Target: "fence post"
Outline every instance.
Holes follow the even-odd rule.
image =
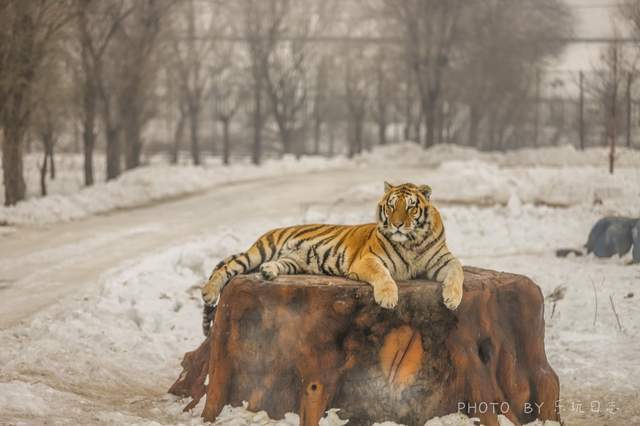
[[[580,149],[584,150],[585,146],[584,117],[584,74],[582,70],[579,73],[579,127]]]
[[[627,75],[626,100],[626,144],[628,148],[631,148],[631,95],[632,75],[629,71]]]

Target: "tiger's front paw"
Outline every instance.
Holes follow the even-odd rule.
[[[223,281],[219,274],[215,273],[210,280],[204,285],[201,291],[203,301],[208,305],[217,305],[220,295],[221,290],[223,285]]]
[[[382,307],[388,309],[392,309],[397,305],[398,301],[398,290],[397,285],[392,281],[387,282],[387,283],[374,286],[374,300]]]
[[[442,293],[443,297],[443,302],[447,308],[451,310],[455,310],[459,305],[462,299],[463,291],[462,278],[458,279],[457,277],[454,279],[447,279],[443,285],[443,289]]]
[[[267,280],[272,280],[276,278],[278,276],[279,272],[276,262],[265,262],[267,263],[263,263],[260,267],[260,271],[263,278]]]

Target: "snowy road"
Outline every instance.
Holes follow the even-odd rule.
[[[28,227],[0,237],[0,330],[9,327],[71,294],[80,287],[96,281],[103,272],[129,260],[143,256],[150,251],[180,244],[199,235],[205,234],[220,225],[230,226],[234,223],[274,219],[279,217],[299,214],[310,205],[322,203],[330,204],[347,186],[379,181],[381,189],[383,178],[411,179],[416,176],[424,176],[424,170],[385,170],[368,168],[305,174],[222,185],[203,194],[169,202],[97,216],[75,222],[39,227]]]

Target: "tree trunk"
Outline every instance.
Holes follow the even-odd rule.
[[[181,111],[178,121],[174,135],[173,145],[171,155],[171,164],[178,164],[179,160],[179,153],[184,133],[185,117]]]
[[[46,182],[47,172],[50,171],[51,179],[55,179],[55,172],[53,159],[54,145],[54,137],[52,132],[49,130],[41,133],[41,138],[43,146],[43,150],[44,156],[42,165],[40,168],[40,187],[42,196],[47,196],[47,189]]]
[[[425,116],[426,132],[424,146],[426,148],[433,147],[435,140],[435,125],[436,117],[435,103],[430,101],[425,108]]]
[[[106,134],[106,180],[111,180],[117,178],[121,173],[121,145],[120,136],[118,130],[107,125]]]
[[[125,169],[129,170],[140,166],[140,159],[142,148],[139,119],[137,108],[130,107],[132,108],[126,108],[126,115],[124,121],[125,156]]]
[[[261,84],[257,84],[255,89],[254,98],[253,125],[253,138],[252,161],[253,164],[258,165],[261,163],[262,151],[262,125],[263,127],[262,119],[262,88]]]
[[[386,136],[387,130],[387,124],[386,119],[384,120],[379,120],[378,125],[378,130],[379,144],[382,145],[386,145],[387,143],[387,134]]]
[[[445,119],[444,104],[443,102],[439,102],[437,109],[437,123],[436,127],[437,131],[437,144],[441,144],[444,143],[444,123]]]
[[[84,177],[86,186],[90,186],[94,184],[94,175],[93,154],[95,143],[95,135],[92,129],[85,127],[83,134],[84,160]]]
[[[421,425],[431,418],[459,411],[478,418],[486,425],[498,425],[497,414],[503,414],[517,425],[541,419],[560,420],[555,405],[559,397],[559,380],[547,362],[544,346],[543,298],[540,289],[526,277],[465,267],[465,293],[461,304],[455,312],[448,311],[441,302],[441,286],[435,282],[413,281],[399,283],[399,304],[393,311],[380,308],[373,300],[371,287],[363,283],[334,277],[308,276],[282,276],[271,282],[265,282],[256,275],[238,276],[225,289],[216,313],[212,334],[198,349],[185,355],[182,373],[169,392],[194,398],[184,410],[192,409],[203,395],[208,395],[202,417],[212,422],[226,404],[237,406],[246,400],[253,411],[264,410],[273,418],[282,418],[286,412],[299,412],[301,425],[315,425],[328,408],[340,408],[340,417],[349,418],[349,425],[367,425],[388,420],[409,425]]]
[[[56,175],[55,159],[54,154],[54,144],[53,141],[50,148],[49,157],[49,161],[50,179],[55,181]]]
[[[329,150],[328,154],[329,158],[333,157],[335,153],[335,130],[333,126],[329,126]]]
[[[2,146],[2,157],[3,175],[5,191],[5,206],[11,206],[24,199],[26,195],[26,185],[24,180],[22,146],[24,131],[18,124],[8,120],[3,124],[4,136],[4,140]]]
[[[416,120],[414,121],[415,142],[420,145],[422,142],[422,125],[424,118],[424,110],[421,106],[421,109]]]
[[[230,144],[229,125],[230,119],[222,120],[223,128],[223,165],[229,165],[230,153]]]
[[[46,196],[47,194],[46,178],[48,165],[49,161],[49,151],[47,148],[47,142],[43,138],[44,152],[44,156],[42,164],[40,168],[40,188],[41,196]]]
[[[93,83],[85,80],[84,84],[83,109],[83,141],[84,163],[84,178],[85,186],[90,186],[94,184],[94,172],[93,155],[95,144],[95,125],[97,106],[97,91]]]
[[[316,118],[314,122],[314,155],[319,155],[320,153],[320,144],[321,134],[322,122],[320,119]]]
[[[355,136],[356,150],[357,154],[361,154],[363,150],[363,126],[364,124],[363,119],[358,118],[354,124],[355,124]]]
[[[467,145],[478,148],[478,139],[479,117],[478,109],[475,105],[471,105],[469,113],[469,129],[467,137]]]
[[[201,165],[199,138],[199,129],[200,107],[197,103],[194,105],[190,105],[189,110],[190,139],[191,141],[191,152],[192,160],[194,165]]]
[[[216,156],[218,152],[218,143],[217,124],[215,120],[216,119],[212,119],[211,124],[211,155]]]
[[[290,135],[288,131],[279,127],[279,130],[282,147],[282,155],[290,154],[291,150]]]

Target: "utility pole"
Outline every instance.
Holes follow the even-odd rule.
[[[580,149],[584,151],[585,145],[585,140],[584,117],[584,72],[580,70],[579,75],[579,129]]]

